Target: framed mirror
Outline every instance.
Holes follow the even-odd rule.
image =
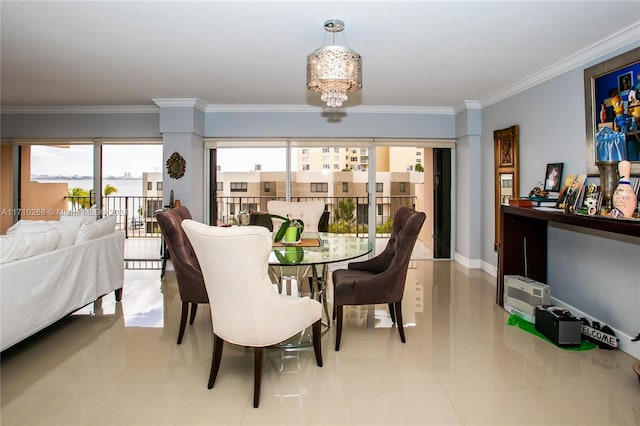
[[[178,179],[184,176],[186,169],[186,162],[182,156],[178,152],[174,152],[169,158],[166,163],[167,171],[169,176],[174,179]]]
[[[494,250],[498,250],[500,233],[500,205],[509,205],[510,198],[519,198],[519,162],[518,158],[519,148],[519,127],[515,125],[508,128],[494,131],[494,174],[495,196],[494,200],[495,204],[495,229]]]
[[[584,74],[587,173],[596,176],[599,172],[595,162],[602,160],[597,152],[596,139],[597,132],[606,127],[618,132],[625,132],[627,158],[631,163],[631,175],[640,175],[640,47],[629,51],[593,66],[585,69]]]

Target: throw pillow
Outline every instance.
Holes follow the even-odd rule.
[[[14,233],[0,236],[0,264],[33,256],[54,250],[57,246],[60,238],[60,232],[56,229],[52,229],[48,231],[37,233]]]
[[[79,220],[82,225],[91,223],[95,221],[98,213],[95,204],[88,209],[74,210],[67,211],[60,214],[59,219],[61,221],[75,221]]]
[[[110,234],[115,231],[116,220],[117,216],[113,215],[98,220],[91,223],[82,225],[79,230],[75,242],[76,244],[105,236]]]
[[[7,230],[7,234],[20,233],[36,233],[50,231],[55,227],[47,221],[41,220],[19,220]]]
[[[55,221],[33,220],[20,220],[7,230],[7,234],[31,234],[45,232],[56,228],[60,233],[60,238],[56,249],[67,247],[73,245],[83,218],[79,218],[74,221]]]

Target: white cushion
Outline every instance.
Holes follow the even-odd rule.
[[[88,209],[74,210],[67,211],[60,214],[59,219],[61,221],[80,221],[82,225],[94,222],[96,219],[98,213],[95,204]]]
[[[60,232],[55,228],[45,232],[33,233],[16,233],[0,236],[0,263],[4,263],[33,256],[54,250],[57,246],[60,239]]]
[[[60,221],[28,220],[21,220],[12,226],[7,230],[7,234],[30,234],[44,232],[56,229],[60,232],[60,238],[56,248],[62,248],[70,246],[74,244],[79,228],[83,219],[78,217],[75,221]]]
[[[20,233],[36,233],[49,231],[56,228],[52,224],[47,221],[41,220],[19,220],[7,230],[7,234]]]
[[[115,230],[116,220],[116,215],[108,216],[104,218],[81,226],[76,237],[75,244],[109,235]]]
[[[80,224],[76,222],[72,222],[50,221],[50,222],[60,233],[60,240],[57,247],[58,249],[71,246],[74,244],[78,233],[79,232]]]

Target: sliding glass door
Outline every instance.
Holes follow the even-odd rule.
[[[266,211],[266,202],[271,199],[298,201],[322,199],[329,214],[329,232],[351,234],[380,241],[377,245],[383,247],[392,227],[394,213],[401,205],[427,212],[427,220],[419,236],[418,251],[419,258],[433,258],[434,238],[447,240],[438,242],[438,246],[451,247],[451,219],[454,188],[451,184],[453,142],[448,141],[345,139],[232,140],[207,140],[205,146],[210,149],[205,156],[216,169],[215,177],[210,175],[210,185],[217,188],[211,192],[210,209],[217,211],[215,219],[216,224],[236,224],[240,211]],[[434,167],[434,148],[442,147],[449,155],[445,157],[446,167]],[[440,219],[438,233],[434,231],[434,216]],[[436,201],[434,190],[437,186],[440,190]],[[449,186],[436,185],[442,182],[449,182]],[[434,214],[436,206],[439,210],[439,215]],[[441,173],[449,173],[445,180]]]

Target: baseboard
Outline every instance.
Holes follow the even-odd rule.
[[[482,261],[482,270],[490,275],[495,278],[497,278],[497,267],[491,264],[484,261]]]
[[[458,253],[455,253],[454,258],[455,261],[468,268],[469,269],[481,269],[481,260],[479,259],[469,259],[462,255]]]

